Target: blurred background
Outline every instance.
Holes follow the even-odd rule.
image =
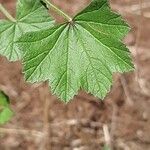
[[[113,150],[150,150],[150,0],[111,0],[110,2],[113,10],[120,13],[123,17],[130,25],[132,29],[130,33],[126,37],[124,41],[131,51],[133,60],[135,64],[136,71],[124,74],[115,74],[113,86],[111,91],[107,96],[104,101],[102,101],[83,91],[82,91],[67,105],[64,104],[51,95],[48,89],[47,83],[28,84],[24,81],[22,73],[22,67],[20,62],[9,62],[5,57],[0,57],[0,89],[4,91],[10,98],[15,115],[11,121],[4,126],[0,126],[0,150],[102,150],[106,143]],[[90,0],[52,0],[55,4],[69,14],[74,15],[88,4]],[[15,0],[0,0],[13,16],[15,14]],[[62,21],[62,19],[54,14],[58,21]],[[2,14],[0,14],[0,18],[4,18]]]

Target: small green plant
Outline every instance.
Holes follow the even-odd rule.
[[[71,17],[47,0],[18,0],[17,4],[16,17],[14,18],[10,15],[4,7],[0,3],[0,10],[9,20],[0,20],[0,54],[7,57],[11,61],[22,60],[24,74],[27,81],[36,82],[48,80],[51,88],[51,92],[56,95],[65,102],[69,102],[78,92],[81,88],[82,89],[102,99],[107,95],[112,83],[112,74],[116,72],[125,72],[133,70],[133,65],[131,60],[130,53],[126,46],[121,42],[125,35],[129,32],[130,28],[123,20],[120,15],[113,12],[109,6],[108,0],[92,0],[90,4],[83,10],[73,17]],[[49,14],[47,8],[52,9],[66,20],[64,24],[56,24],[54,19]]]

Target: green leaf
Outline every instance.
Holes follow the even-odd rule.
[[[14,113],[13,113],[11,109],[7,107],[5,107],[1,113],[0,111],[0,125],[2,125],[9,121],[12,117]]]
[[[18,0],[17,6],[16,17],[16,22],[13,22],[5,20],[0,20],[0,54],[6,56],[9,60],[14,61],[15,61],[21,58],[21,52],[16,45],[16,40],[23,34],[27,32],[35,31],[43,29],[47,27],[52,26],[53,22],[47,11],[44,7],[40,2],[39,0],[34,1],[32,0]]]
[[[0,106],[2,106],[7,107],[8,105],[9,99],[4,93],[0,91]]]
[[[128,71],[133,70],[133,64],[132,64],[129,51],[126,47],[121,41],[124,36],[129,30],[128,25],[122,20],[121,16],[111,11],[108,4],[107,0],[93,0],[90,5],[81,12],[74,17],[73,22],[63,24],[41,31],[28,33],[19,39],[19,47],[23,50],[24,54],[24,72],[27,80],[33,82],[49,80],[52,92],[58,96],[61,99],[66,102],[73,98],[73,96],[77,94],[79,89],[83,89],[92,94],[102,99],[105,97],[111,86],[112,82],[112,76],[113,72],[124,72]]]
[[[9,106],[9,99],[4,93],[0,91],[0,125],[2,125],[9,121],[12,117],[13,115],[13,113]]]

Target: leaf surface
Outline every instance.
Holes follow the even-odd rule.
[[[9,121],[13,115],[13,113],[9,106],[9,99],[4,93],[0,91],[0,125],[2,125]]]
[[[124,72],[128,71],[133,70],[133,64],[132,64],[129,51],[126,47],[121,41],[125,35],[129,30],[128,25],[122,20],[121,16],[111,11],[107,0],[93,0],[85,9],[74,17],[73,22],[59,25],[53,27],[45,30],[34,32],[28,33],[19,39],[19,47],[23,50],[24,54],[24,72],[27,80],[33,82],[49,80],[52,92],[58,96],[62,100],[67,102],[75,96],[81,88],[92,94],[102,99],[105,97],[111,86],[112,82],[112,76],[113,72]]]
[[[6,56],[9,60],[14,61],[21,59],[21,52],[16,45],[16,43],[15,43],[20,36],[25,33],[28,32],[40,30],[47,27],[51,26],[53,23],[53,21],[49,15],[47,11],[44,7],[40,2],[39,0],[33,1],[35,0],[18,0],[17,6],[16,17],[16,22],[13,22],[5,20],[0,20],[0,54]]]

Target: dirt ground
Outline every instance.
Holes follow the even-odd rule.
[[[129,23],[132,29],[131,31],[125,39],[125,42],[128,46],[132,54],[132,57],[135,64],[136,71],[124,74],[115,74],[113,86],[111,91],[106,98],[102,101],[83,91],[82,91],[67,105],[64,104],[51,95],[48,89],[47,82],[43,83],[31,84],[24,81],[22,73],[22,67],[20,62],[10,62],[3,57],[0,57],[0,89],[4,91],[11,98],[12,107],[15,112],[14,118],[6,125],[0,127],[0,150],[102,150],[102,148],[106,143],[110,144],[112,149],[117,150],[150,150],[150,0],[111,0],[111,5],[113,9],[121,14]],[[89,0],[53,0],[54,3],[70,14],[74,15],[88,4]],[[15,0],[0,0],[9,10],[14,16]],[[55,15],[58,21],[62,19]],[[1,13],[0,17],[3,17]]]

